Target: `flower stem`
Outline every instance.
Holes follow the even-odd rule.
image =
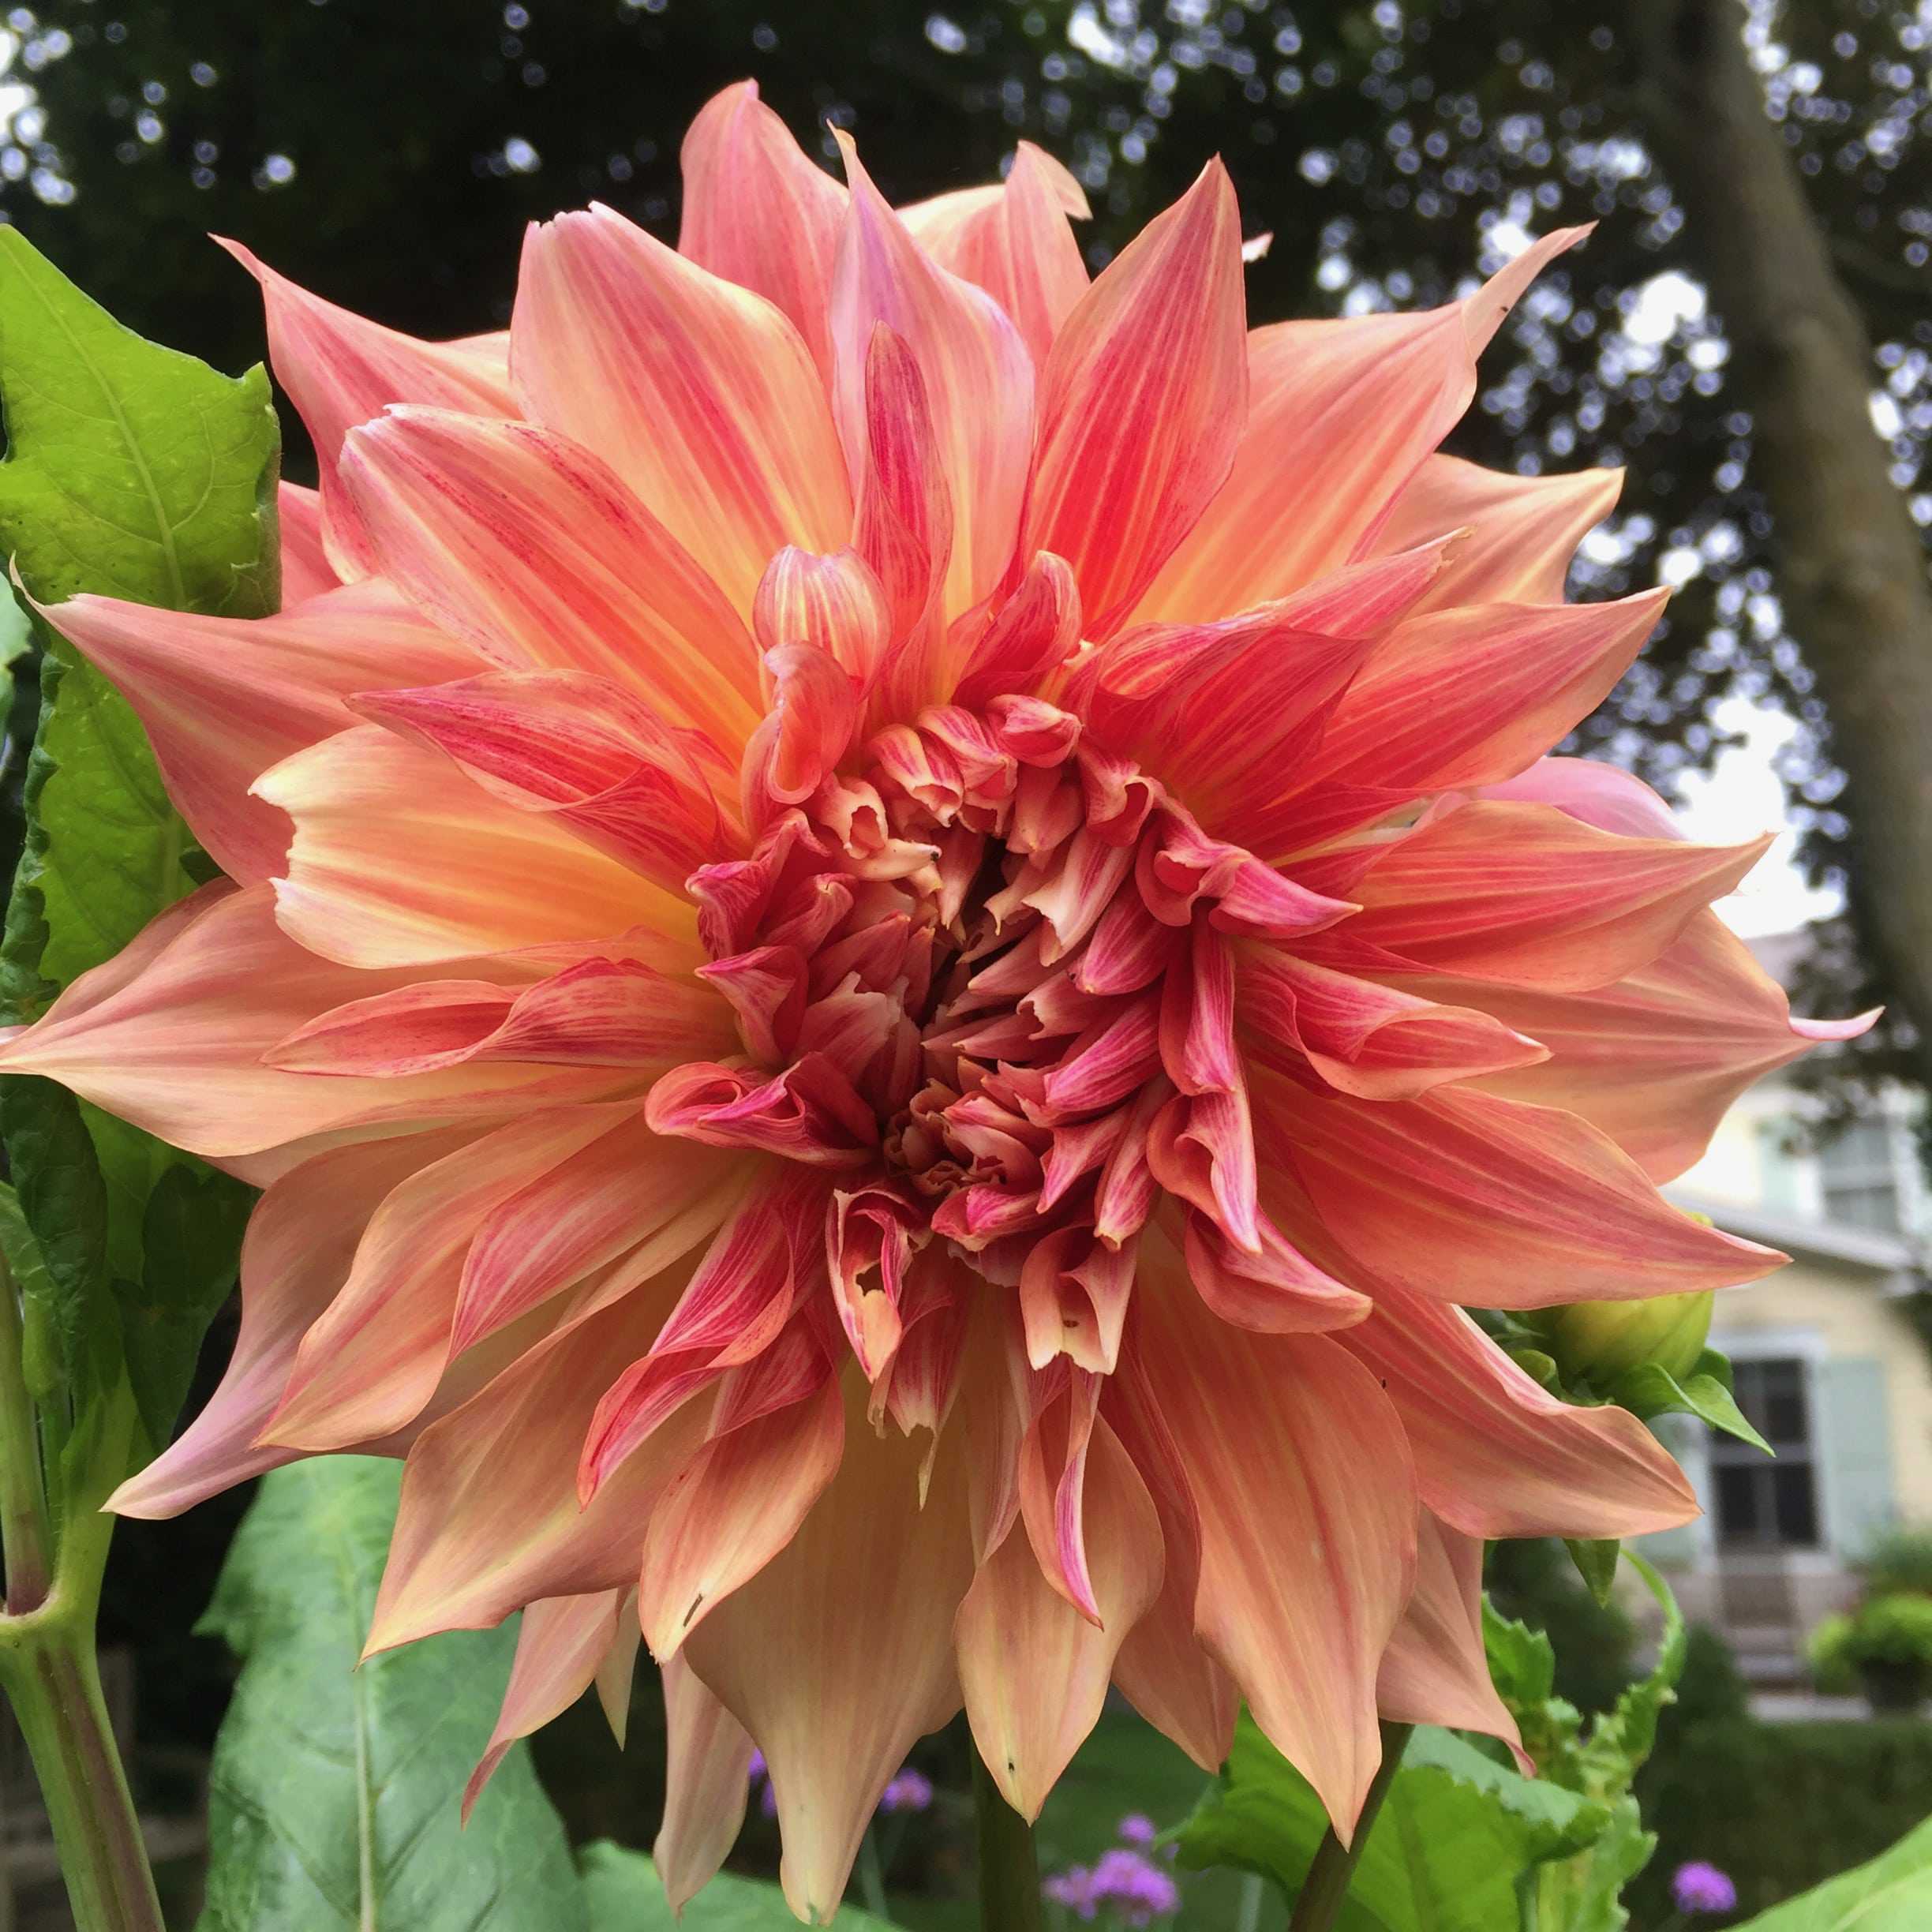
[[[34,1408],[28,1391],[23,1370],[21,1312],[14,1282],[3,1261],[0,1263],[0,1548],[4,1549],[6,1579],[5,1610],[17,1616],[34,1610],[46,1599],[51,1581],[47,1510]]]
[[[1295,1903],[1288,1932],[1328,1932],[1349,1887],[1357,1859],[1397,1769],[1413,1726],[1385,1723],[1381,1726],[1382,1762],[1366,1795],[1350,1846],[1343,1847],[1331,1826],[1324,1834]]]
[[[163,1932],[163,1923],[133,1799],[111,1731],[93,1649],[92,1605],[80,1616],[56,1594],[36,1616],[8,1619],[0,1671],[36,1768],[78,1932]]]
[[[57,1513],[50,1511],[36,1411],[23,1372],[21,1316],[13,1281],[0,1262],[0,1548],[6,1572],[5,1611],[0,1614],[0,1678],[33,1760],[77,1932],[164,1932],[162,1915],[130,1788],[118,1751],[100,1683],[93,1636],[113,1519],[99,1507],[128,1463],[137,1427],[135,1404],[125,1385],[102,1396],[89,1417],[88,1454],[67,1476]]]
[[[1032,1827],[1008,1807],[990,1773],[975,1751],[974,1754],[975,1799],[977,1818],[981,1923],[984,1932],[1041,1932],[1043,1923],[1041,1889]]]

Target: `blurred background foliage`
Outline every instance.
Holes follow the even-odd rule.
[[[1807,869],[1846,891],[1849,913],[1819,931],[1807,995],[1823,1011],[1896,997],[1903,1016],[1848,1064],[1925,1073],[1932,1024],[1932,822],[1870,755],[1872,695],[1846,682],[1863,650],[1880,690],[1932,689],[1932,614],[1923,571],[1932,496],[1932,0],[42,0],[0,27],[0,211],[132,327],[235,371],[261,356],[260,314],[248,279],[206,236],[229,234],[328,298],[424,336],[459,335],[506,321],[524,224],[594,197],[674,238],[680,132],[705,98],[746,74],[829,163],[828,122],[856,131],[874,174],[901,200],[992,178],[1023,136],[1067,159],[1093,201],[1084,239],[1096,268],[1219,150],[1240,189],[1246,233],[1275,238],[1249,276],[1254,320],[1440,302],[1547,228],[1594,220],[1597,232],[1541,279],[1485,364],[1481,399],[1451,447],[1502,468],[1628,466],[1623,503],[1579,563],[1579,590],[1597,597],[1668,580],[1679,593],[1646,657],[1578,737],[1669,789],[1755,717],[1789,720],[1780,759]],[[1646,1775],[1646,1811],[1667,1834],[1653,1874],[1684,1856],[1784,1860],[1758,1901],[1854,1862],[1896,1835],[1930,1775],[1923,1731],[1867,1725],[1799,1746],[1751,1723],[1707,1652]],[[1782,335],[1777,277],[1812,250],[1811,283],[1794,312],[1851,345],[1852,399],[1823,427],[1833,451],[1875,470],[1907,532],[1913,581],[1818,616],[1840,531],[1790,496],[1790,440],[1766,447],[1762,403],[1803,380]],[[174,1525],[122,1526],[104,1634],[141,1647],[142,1728],[151,1739],[206,1746],[229,1668],[214,1643],[188,1637],[244,1499],[228,1497]],[[1715,33],[1750,92],[1750,117],[1802,191],[1786,250],[1754,237],[1758,284],[1722,254],[1725,177],[1696,146]],[[1548,1549],[1503,1554],[1494,1580],[1507,1610],[1551,1625],[1575,1701],[1601,1709],[1629,1670],[1629,1628],[1607,1623]],[[580,1832],[646,1837],[659,1768],[648,1743],[620,1770],[581,1711],[541,1748],[547,1773]],[[232,1312],[204,1351],[199,1403],[228,1352]],[[1734,1804],[1735,1848],[1710,1840],[1709,1803]],[[287,414],[288,474],[313,476],[299,423]],[[1797,1803],[1818,1824],[1802,1834],[1762,1829]],[[1903,698],[1885,728],[1909,740],[1916,714]],[[1819,275],[1841,309],[1818,322]],[[1669,1838],[1694,1813],[1697,1843]]]

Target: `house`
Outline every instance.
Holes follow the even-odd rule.
[[[1732,1359],[1739,1405],[1777,1451],[1776,1459],[1680,1417],[1660,1425],[1694,1481],[1706,1514],[1687,1529],[1644,1540],[1642,1547],[1667,1571],[1687,1616],[1724,1629],[1748,1673],[1768,1682],[1795,1676],[1805,1632],[1852,1593],[1852,1566],[1881,1531],[1902,1525],[1932,1526],[1932,1323],[1925,1319],[1932,1197],[1915,1144],[1923,1098],[1902,1090],[1885,1092],[1851,1126],[1825,1139],[1811,1131],[1817,1107],[1781,1073],[1748,1090],[1728,1114],[1703,1159],[1666,1190],[1673,1200],[1735,1233],[1785,1251],[1792,1264],[1765,1280],[1717,1297],[1710,1339]],[[1795,934],[1752,942],[1773,973],[1793,955]]]

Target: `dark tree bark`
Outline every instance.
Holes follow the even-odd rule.
[[[1648,136],[1683,209],[1686,267],[1704,283],[1732,346],[1725,392],[1753,417],[1754,462],[1775,519],[1779,586],[1788,630],[1801,646],[1829,718],[1832,752],[1847,774],[1852,843],[1852,908],[1864,946],[1892,987],[1918,1036],[1915,1057],[1919,1077],[1932,1086],[1932,594],[1926,549],[1867,417],[1875,371],[1868,333],[1834,266],[1831,242],[1808,207],[1799,175],[1770,119],[1742,42],[1739,0],[1643,0],[1638,11]]]

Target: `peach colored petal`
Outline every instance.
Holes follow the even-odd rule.
[[[554,817],[508,806],[431,750],[371,724],[353,728],[283,762],[256,781],[256,795],[285,811],[295,823],[285,877],[275,882],[278,919],[290,937],[320,956],[364,968],[419,967],[534,945],[596,939],[641,923],[672,932],[690,929],[688,911],[628,868],[576,837]]]
[[[432,627],[384,585],[372,582],[327,591],[283,616],[254,620],[217,619],[84,594],[44,613],[128,698],[147,731],[169,795],[204,847],[229,874],[246,883],[280,871],[290,837],[286,815],[249,793],[253,780],[279,762],[355,722],[343,700],[350,693],[376,685],[423,683],[465,676],[478,668],[474,652]]]
[[[1620,469],[1601,468],[1567,475],[1522,476],[1485,469],[1458,458],[1438,454],[1427,458],[1395,501],[1372,540],[1377,552],[1397,551],[1456,531],[1446,567],[1420,608],[1499,603],[1553,604],[1561,602],[1571,559],[1582,538],[1614,508],[1623,477]]]
[[[1473,1538],[1562,1535],[1589,1538],[1623,1537],[1680,1526],[1700,1513],[1694,1489],[1668,1452],[1637,1417],[1617,1406],[1584,1407],[1566,1402],[1543,1389],[1496,1347],[1460,1309],[1379,1283],[1376,1312],[1341,1340],[1385,1386],[1414,1451],[1421,1500],[1447,1524]]]
[[[846,1424],[843,1401],[828,1363],[817,1393],[745,1422],[710,1441],[674,1482],[654,1511],[644,1547],[638,1613],[646,1642],[661,1663],[676,1651],[709,1615],[784,1549],[837,1472],[843,1451]]]
[[[262,1056],[299,1027],[348,999],[406,983],[398,975],[354,972],[302,949],[275,924],[272,893],[266,886],[238,890],[208,887],[162,931],[155,952],[137,956],[144,971],[129,972],[122,957],[75,982],[39,1025],[0,1044],[0,1070],[45,1074],[159,1137],[264,1181],[302,1155],[304,1141],[346,1130],[507,1118],[548,1103],[601,1099],[629,1077],[621,1072],[497,1065],[384,1080],[319,1080],[267,1066]],[[290,1156],[256,1160],[286,1148]]]
[[[466,1785],[461,1810],[466,1822],[474,1803],[512,1745],[563,1713],[590,1687],[607,1655],[625,1640],[619,1627],[623,1612],[624,1592],[616,1589],[576,1596],[540,1599],[525,1607],[512,1668],[499,1716],[481,1758]]]
[[[550,431],[432,410],[407,408],[359,429],[345,444],[342,470],[387,575],[436,622],[508,669],[558,668],[589,671],[627,685],[668,724],[697,732],[724,769],[732,770],[757,717],[757,670],[747,633],[717,586],[597,457]]]
[[[837,1476],[788,1547],[713,1610],[688,1639],[682,1654],[766,1753],[785,1844],[781,1876],[788,1902],[799,1917],[829,1919],[879,1795],[916,1738],[946,1722],[961,1702],[950,1643],[953,1617],[972,1576],[963,1460],[943,1442],[920,1503],[920,1450],[905,1438],[875,1436],[865,1422],[863,1380],[848,1376],[846,1452]]]
[[[1162,1541],[1159,1520],[1145,1485],[1106,1424],[1097,1424],[1085,1484],[1084,1528],[1099,1626],[1083,1616],[1044,1577],[1026,1536],[1012,1533],[982,1563],[959,1610],[956,1629],[960,1673],[975,1743],[1008,1804],[1030,1822],[1037,1819],[1046,1798],[1101,1714],[1114,1656],[1162,1589]]]
[[[122,1515],[150,1518],[171,1517],[213,1495],[292,1459],[297,1451],[256,1445],[263,1428],[279,1404],[301,1339],[346,1281],[363,1231],[381,1200],[416,1170],[442,1158],[472,1136],[459,1130],[378,1140],[318,1155],[272,1182],[250,1220],[241,1256],[242,1311],[234,1353],[214,1397],[173,1444],[113,1493],[106,1506]]]
[[[687,130],[680,156],[685,183],[679,251],[694,262],[770,300],[797,326],[829,383],[833,364],[827,315],[833,267],[848,200],[845,189],[802,152],[779,117],[758,99],[756,82],[747,80],[726,88],[707,103]]]
[[[635,1581],[650,1513],[665,1488],[702,1442],[705,1419],[698,1404],[676,1417],[584,1507],[576,1483],[577,1455],[609,1362],[648,1347],[676,1290],[661,1279],[538,1342],[479,1391],[421,1433],[408,1455],[399,1513],[365,1655],[444,1629],[489,1627],[534,1598],[627,1587]]]
[[[1870,1028],[1875,1013],[1835,1022],[1794,1019],[1786,996],[1713,911],[1697,912],[1665,952],[1617,982],[1578,994],[1440,981],[1406,983],[1436,998],[1469,994],[1506,1024],[1534,1035],[1550,1050],[1543,1064],[1491,1073],[1479,1083],[1487,1092],[1573,1112],[1607,1135],[1660,1185],[1684,1172],[1702,1153],[1724,1113],[1744,1088],[1825,1039],[1851,1039]]]
[[[1136,1308],[1145,1317],[1138,1362],[1178,1447],[1199,1519],[1202,1553],[1195,1616],[1201,1640],[1241,1687],[1258,1724],[1315,1787],[1342,1837],[1347,1838],[1380,1758],[1374,1683],[1380,1662],[1413,1588],[1415,1571],[1416,1473],[1399,1419],[1376,1379],[1327,1336],[1256,1335],[1202,1316],[1184,1283],[1169,1276],[1151,1284],[1144,1267]]]
[[[526,236],[511,327],[511,373],[526,414],[601,456],[746,617],[768,558],[786,544],[830,550],[846,537],[852,505],[825,391],[805,341],[780,309],[675,252],[611,209],[596,206],[533,227]]]
[[[1041,376],[1034,474],[1027,507],[1024,554],[1045,549],[1067,559],[1078,581],[1089,638],[1105,638],[1116,628],[1228,478],[1248,406],[1245,299],[1237,208],[1225,169],[1214,162],[1181,201],[1155,220],[1106,269],[1065,319]]]
[[[724,1862],[742,1826],[747,1796],[753,1741],[679,1653],[666,1659],[661,1668],[667,1729],[666,1796],[662,1820],[651,1854],[674,1916],[710,1881]]]
[[[1733,888],[1768,848],[1769,836],[1735,847],[1699,847],[1680,840],[1634,839],[1602,833],[1549,806],[1481,799],[1445,812],[1389,846],[1352,891],[1363,908],[1338,937],[1338,948],[1376,947],[1414,967],[1544,990],[1578,991],[1605,985],[1647,964],[1670,945],[1694,915]]]
[[[1483,1541],[1451,1528],[1425,1507],[1419,1519],[1416,1589],[1383,1657],[1377,1682],[1377,1705],[1386,1722],[1440,1724],[1491,1735],[1509,1744],[1526,1776],[1534,1776],[1534,1766],[1523,1750],[1518,1726],[1496,1692],[1487,1660],[1482,1626]]]
[[[933,260],[950,272],[984,289],[1017,326],[1037,368],[1044,366],[1058,330],[1088,287],[1088,274],[1068,216],[1085,217],[1090,211],[1078,182],[1060,163],[1030,142],[1021,140],[1004,183],[997,188],[957,190],[899,211],[907,228]]]

